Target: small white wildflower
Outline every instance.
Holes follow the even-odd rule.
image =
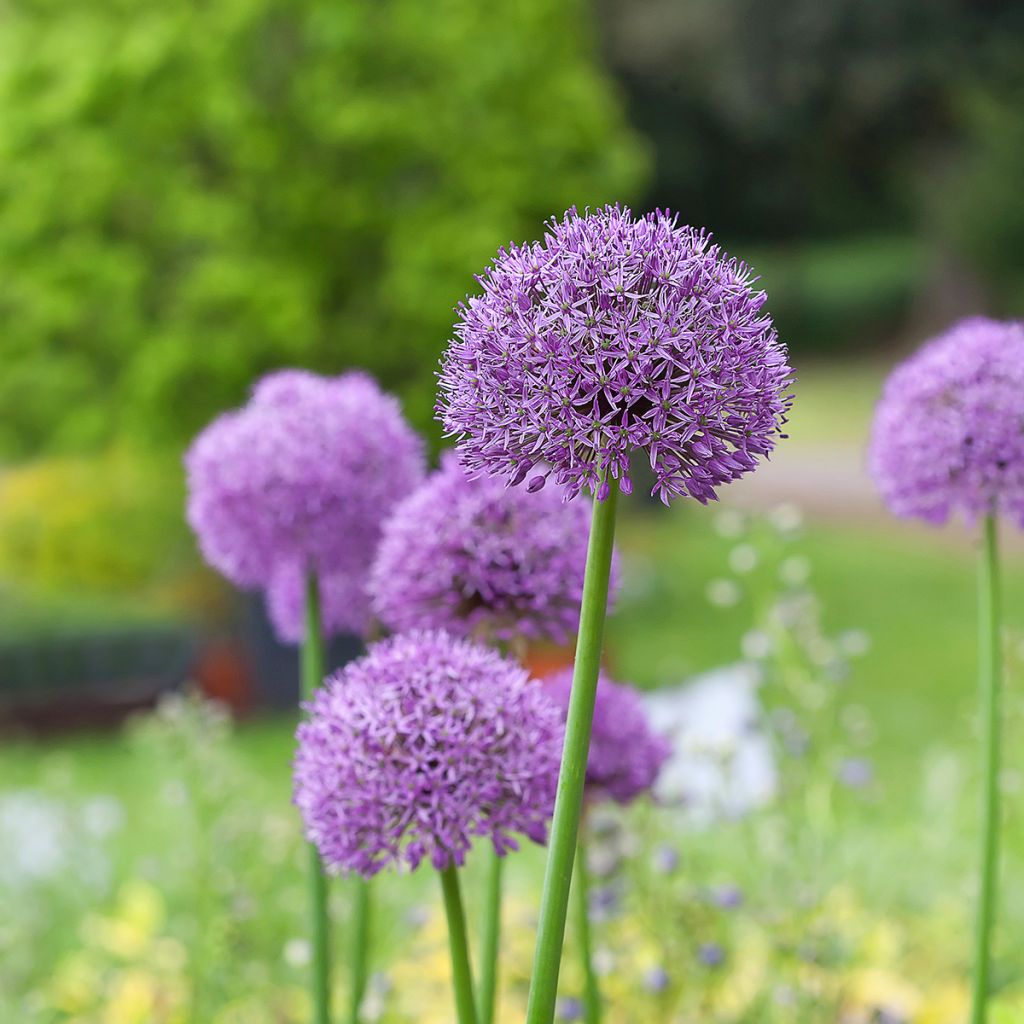
[[[738,584],[732,580],[719,578],[710,581],[706,589],[706,596],[710,604],[719,608],[725,608],[734,607],[740,600],[742,592]]]
[[[759,560],[758,551],[750,544],[740,544],[729,553],[729,566],[736,574],[747,574],[755,569]]]

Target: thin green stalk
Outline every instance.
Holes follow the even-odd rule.
[[[997,521],[994,513],[987,516],[984,523],[982,549],[979,567],[979,675],[981,687],[983,792],[982,797],[982,844],[975,944],[974,978],[971,1023],[985,1024],[990,987],[991,941],[996,903],[999,834],[1000,698],[1002,666],[1000,592]]]
[[[492,1024],[495,1017],[497,1004],[498,966],[499,961],[504,857],[499,856],[491,849],[488,854],[483,926],[481,936],[480,978],[478,987],[479,999],[479,1024]]]
[[[310,843],[308,875],[310,902],[312,943],[312,966],[311,987],[314,1011],[314,1024],[331,1024],[330,994],[330,964],[328,898],[327,881],[315,846]],[[301,691],[304,700],[310,700],[323,681],[324,671],[324,656],[321,626],[319,588],[315,574],[309,573],[306,580],[305,623],[305,635],[301,655]]]
[[[457,870],[453,865],[440,873],[448,926],[453,988],[459,1024],[477,1024],[477,1020],[469,955],[465,919]]]
[[[574,888],[576,893],[577,913],[576,928],[584,977],[584,1019],[587,1024],[600,1024],[601,1016],[601,996],[597,976],[594,969],[592,951],[589,906],[590,889],[584,840],[581,834],[577,846]]]
[[[559,971],[582,802],[598,675],[602,650],[618,491],[617,480],[608,480],[610,492],[606,500],[594,502],[581,609],[581,616],[561,767],[551,832],[527,1014],[527,1024],[553,1024]]]
[[[354,901],[352,927],[350,1010],[349,1021],[353,1024],[359,1024],[361,1007],[367,988],[372,909],[371,894],[371,881],[356,876],[352,881],[354,888],[353,897]]]

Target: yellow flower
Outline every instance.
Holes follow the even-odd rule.
[[[76,1015],[84,1012],[95,1005],[101,984],[100,972],[90,956],[82,951],[70,955],[62,961],[55,971],[50,983],[48,994],[49,1001],[55,1009],[70,1015]]]
[[[130,970],[122,973],[116,978],[102,1018],[103,1024],[153,1024],[156,999],[156,983],[151,976],[140,970]]]
[[[127,960],[138,958],[158,933],[165,916],[163,899],[158,890],[148,883],[141,880],[132,880],[124,884],[119,892],[113,916],[89,915],[82,924],[82,937],[87,946],[96,946],[114,955]]]

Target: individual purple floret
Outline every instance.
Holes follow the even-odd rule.
[[[297,728],[298,747],[294,765],[294,798],[304,820],[306,832],[329,869],[371,876],[389,864],[416,867],[425,857],[439,870],[463,863],[474,836],[488,837],[499,855],[516,848],[515,832],[543,844],[553,805],[563,731],[559,710],[519,665],[488,648],[455,638],[442,631],[414,631],[373,645],[367,654],[331,677],[308,705],[309,719]]]
[[[753,469],[773,448],[790,405],[791,369],[749,268],[724,254],[706,231],[682,225],[667,210],[635,218],[627,207],[611,206],[581,215],[573,207],[561,221],[552,220],[542,242],[504,248],[478,281],[483,293],[464,302],[441,368],[438,413],[449,435],[457,436],[465,466],[538,489],[550,471],[571,497],[585,487],[606,494],[599,482],[606,471],[630,492],[629,455],[635,449],[646,453],[655,476],[654,492],[665,502],[687,494],[704,503],[716,497],[716,488]]]
[[[563,503],[560,487],[530,494],[526,489],[509,489],[497,478],[469,478],[451,452],[442,459],[441,467],[425,484],[398,505],[386,523],[368,584],[376,616],[394,632],[418,627],[438,628],[492,642],[519,639],[565,642],[578,629],[590,523],[589,510],[580,503]]]
[[[589,799],[610,799],[624,805],[651,788],[671,751],[669,741],[652,730],[637,691],[631,687],[614,682],[602,671],[598,680],[595,708],[586,773],[586,792]],[[572,669],[566,669],[549,677],[544,683],[546,691],[563,710],[563,716],[567,713],[572,681]]]
[[[976,317],[962,321],[926,345],[891,373],[877,408],[869,454],[870,471],[888,507],[898,516],[921,518],[939,525],[959,510],[970,522],[993,511],[1006,516],[1019,526],[1024,526],[1024,324]]]
[[[285,561],[322,574],[344,573],[364,577],[379,535],[381,521],[396,502],[418,485],[424,474],[423,443],[403,418],[397,399],[382,393],[370,377],[360,372],[327,379],[301,370],[274,373],[257,384],[249,405],[219,417],[200,434],[185,456],[188,484],[187,514],[205,559],[231,581],[242,587],[266,587],[276,566]]]

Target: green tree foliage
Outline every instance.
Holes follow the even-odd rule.
[[[91,448],[122,435],[178,445],[218,410],[240,402],[253,376],[278,365],[299,364],[329,371],[364,365],[404,393],[416,421],[429,423],[435,361],[450,328],[452,311],[499,240],[537,235],[542,219],[568,205],[634,198],[646,175],[647,153],[626,125],[618,98],[597,60],[586,0],[521,0],[515,3],[330,0],[14,0],[0,12],[0,352],[0,454]]]

